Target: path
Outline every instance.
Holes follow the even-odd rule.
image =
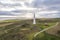
[[[59,23],[57,21],[56,25],[49,27],[35,34],[34,37],[35,37],[39,34],[45,31],[54,27],[58,25]]]

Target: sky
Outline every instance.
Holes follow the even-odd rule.
[[[33,18],[33,13],[37,14],[36,15],[36,18],[60,18],[60,0],[0,0],[0,19],[8,19],[21,18],[30,18],[28,19]]]

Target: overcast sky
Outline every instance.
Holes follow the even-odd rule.
[[[36,13],[36,18],[60,18],[60,0],[0,0],[0,19],[4,19],[8,17],[8,18],[12,18],[13,16],[13,18],[18,17],[16,18],[22,17],[29,18],[33,18],[33,13]]]

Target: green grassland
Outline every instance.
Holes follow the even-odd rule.
[[[60,37],[58,37],[54,35],[48,34],[44,32],[42,33],[41,33],[34,38],[33,40],[60,40]]]
[[[41,33],[41,34],[39,34],[35,39],[34,36],[38,32],[46,28],[53,26],[56,24],[56,22],[58,22],[60,19],[58,20],[58,19],[51,19],[51,20],[46,20],[46,19],[36,19],[37,23],[36,25],[34,25],[32,23],[33,20],[5,20],[6,21],[0,22],[0,40],[52,40],[54,38],[55,40],[56,36],[51,35],[46,33]],[[59,40],[60,37],[57,37],[57,39],[56,40]],[[1,26],[1,25],[5,25],[5,26]],[[5,24],[8,24],[8,25],[5,25]],[[54,21],[53,20],[54,20]],[[10,24],[9,24],[10,23]],[[45,36],[46,36],[46,37]],[[49,38],[48,38],[49,37]],[[51,38],[52,38],[52,39]]]

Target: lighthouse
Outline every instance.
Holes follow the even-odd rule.
[[[33,24],[36,24],[36,20],[35,13],[33,13]]]

